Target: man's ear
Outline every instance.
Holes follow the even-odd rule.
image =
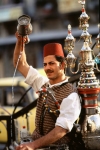
[[[66,63],[64,62],[63,61],[60,65],[61,69],[64,69],[66,67]]]

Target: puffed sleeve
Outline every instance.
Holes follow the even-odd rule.
[[[79,97],[77,93],[74,92],[70,94],[67,98],[63,99],[63,100],[60,107],[60,113],[59,117],[58,117],[55,125],[56,125],[68,130],[70,132],[73,126],[73,124],[78,118],[81,110],[81,106]]]
[[[33,87],[33,89],[37,92],[42,86],[43,85],[47,82],[48,82],[48,79],[44,76],[41,75],[36,69],[31,66],[30,67],[30,68],[26,77],[25,82],[26,83]]]

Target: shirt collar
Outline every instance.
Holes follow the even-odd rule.
[[[58,86],[66,82],[68,82],[68,77],[67,79],[63,81],[52,85],[48,82],[48,84],[50,88],[54,86]]]

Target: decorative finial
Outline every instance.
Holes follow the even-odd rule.
[[[82,4],[80,5],[85,5],[85,0],[80,0],[82,1],[79,1],[77,2]]]
[[[71,25],[69,23],[68,28],[68,34],[71,34]]]
[[[99,34],[97,35],[96,42],[96,47],[99,48],[99,54],[100,52],[100,22],[98,25],[99,30]],[[99,58],[100,58],[100,57],[99,56]]]
[[[69,24],[68,26],[68,30],[71,30],[71,25]]]
[[[98,27],[100,30],[100,24],[99,22]]]

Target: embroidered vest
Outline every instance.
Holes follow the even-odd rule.
[[[47,95],[47,99],[46,100],[49,107],[50,108],[45,109],[42,98],[43,95],[41,94],[39,97],[38,101],[37,102],[36,120],[35,121],[36,127],[35,132],[34,130],[32,137],[33,135],[33,140],[35,140],[43,136],[44,135],[45,135],[52,130],[55,126],[56,119],[54,122],[54,119],[51,117],[50,112],[48,109],[51,109],[53,111],[57,110],[57,106],[56,106],[54,101],[52,97],[53,96]],[[59,102],[60,105],[62,101],[62,100],[72,93],[72,92],[76,92],[76,88],[75,90],[71,83],[66,82],[59,86],[53,86],[51,90],[53,91],[55,99]],[[67,144],[69,140],[67,136],[64,136],[64,137],[57,141],[56,143],[59,144],[65,144],[67,141]],[[42,130],[39,129],[42,128]],[[57,120],[57,115],[56,118]],[[66,107],[68,107],[67,105]],[[41,119],[42,117],[42,121]]]

